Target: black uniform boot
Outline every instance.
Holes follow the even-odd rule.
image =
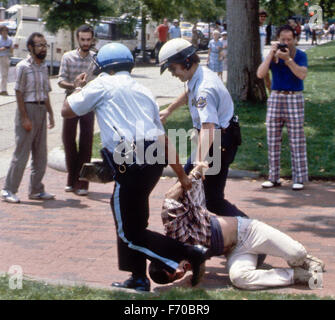
[[[138,291],[150,291],[150,282],[148,278],[146,276],[140,277],[131,276],[130,278],[121,283],[122,282],[113,282],[112,285],[113,287],[122,288],[134,289]]]
[[[201,280],[205,272],[205,263],[206,259],[210,259],[207,253],[208,250],[204,247],[200,245],[194,245],[189,248],[189,255],[188,260],[190,263],[192,267],[193,274],[191,280],[192,287],[198,284]]]

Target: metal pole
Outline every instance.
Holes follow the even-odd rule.
[[[50,75],[53,75],[53,61],[54,59],[53,54],[53,50],[54,44],[55,43],[51,42],[51,54],[50,69]]]

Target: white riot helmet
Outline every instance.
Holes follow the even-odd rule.
[[[161,68],[160,71],[161,74],[168,68],[171,63],[182,63],[186,62],[186,68],[188,69],[191,67],[187,65],[187,59],[191,56],[196,52],[196,48],[188,41],[184,39],[180,38],[176,38],[169,41],[163,45],[159,53],[159,60]]]

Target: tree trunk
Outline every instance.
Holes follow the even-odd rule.
[[[144,62],[148,62],[148,59],[146,49],[146,26],[147,22],[146,17],[146,11],[144,10],[142,10],[142,23],[141,34],[141,38],[142,56],[142,61]]]
[[[228,77],[227,88],[234,100],[245,101],[257,101],[264,102],[267,97],[263,79],[258,79],[256,75],[257,69],[261,62],[259,24],[258,12],[259,8],[258,0],[227,0],[226,4],[227,14],[228,51]]]
[[[74,33],[75,35],[75,30],[73,29],[71,29],[71,47],[73,51],[75,48],[75,37]]]

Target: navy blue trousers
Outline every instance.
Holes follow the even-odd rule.
[[[124,175],[120,174],[115,176],[115,185],[113,194],[111,200],[111,206],[114,216],[117,234],[118,261],[120,270],[129,271],[136,275],[143,276],[146,274],[146,260],[159,261],[166,265],[166,269],[172,272],[176,269],[181,260],[187,259],[189,252],[189,246],[159,233],[147,229],[149,216],[149,195],[158,182],[163,170],[163,165],[149,165],[141,170]]]
[[[220,170],[218,174],[214,175],[205,175],[204,187],[207,209],[213,213],[223,216],[239,216],[246,217],[248,216],[224,198],[224,191],[228,174],[229,166],[234,160],[238,147],[233,136],[233,129],[231,124],[226,130],[221,132],[221,149]],[[191,162],[191,156],[184,167],[185,171],[188,175],[194,166]],[[213,157],[213,147],[211,147],[209,151],[209,156]]]

